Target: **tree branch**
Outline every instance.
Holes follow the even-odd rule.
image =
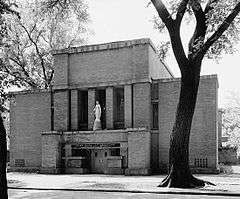
[[[156,9],[158,13],[159,16],[163,22],[166,26],[168,30],[172,28],[174,20],[173,22],[173,20],[170,14],[165,6],[161,0],[151,0],[151,1]]]
[[[239,14],[240,10],[240,2],[239,2],[228,16],[213,34],[210,38],[206,41],[201,50],[198,54],[201,56],[204,56],[208,50],[212,45],[215,41],[217,41],[228,28],[238,14]]]
[[[204,11],[205,14],[208,14],[210,10],[211,11],[214,7],[213,4],[218,2],[220,0],[208,0],[208,3],[207,3],[205,8]]]
[[[185,13],[187,6],[187,5],[189,1],[190,0],[182,0],[178,8],[176,16],[175,23],[177,26],[181,26],[180,25],[182,21],[182,19]]]
[[[194,1],[192,0],[190,1],[190,5],[193,11],[196,21],[196,25],[194,33],[192,37],[189,42],[188,47],[189,51],[188,53],[188,57],[190,60],[194,58],[196,54],[201,48],[204,42],[205,37],[207,28],[206,23],[206,19],[205,14],[199,1],[199,0]]]
[[[188,60],[184,51],[184,50],[181,39],[180,32],[180,24],[178,27],[175,23],[177,22],[172,19],[172,18],[164,4],[163,4],[161,0],[151,0],[164,24],[165,24],[168,30],[170,37],[172,48],[176,59],[179,66],[180,70],[182,74],[186,71],[186,68],[188,64]],[[181,23],[181,17],[180,10],[181,12],[185,9],[180,8],[182,9],[178,9],[179,13],[178,19]],[[183,7],[183,2],[182,5]]]
[[[23,78],[19,72],[14,72],[10,71],[6,65],[4,64],[2,64],[4,68],[6,73],[15,78],[15,79],[26,83],[33,88],[38,88],[38,86],[35,82],[31,81],[28,80],[30,79]]]
[[[34,44],[36,52],[40,60],[41,65],[44,77],[45,85],[46,88],[48,85],[46,85],[48,81],[48,78],[47,78],[45,66],[43,58],[41,55],[39,48],[37,44],[33,39],[31,36],[31,35],[28,31],[26,27],[21,23],[20,24],[27,34],[30,41]]]

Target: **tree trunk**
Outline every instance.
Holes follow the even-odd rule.
[[[192,176],[189,165],[189,140],[192,121],[196,103],[198,89],[200,77],[199,70],[196,71],[197,65],[190,65],[186,74],[182,75],[181,82],[181,87],[179,100],[177,108],[175,122],[170,138],[169,161],[169,174],[162,182],[159,186],[162,187],[173,187],[184,188],[199,187],[204,186],[205,182],[201,180],[199,180]]]
[[[8,198],[7,187],[6,167],[7,159],[7,146],[6,135],[6,131],[4,126],[2,117],[0,115],[0,198],[2,199],[6,199]]]

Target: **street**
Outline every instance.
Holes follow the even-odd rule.
[[[238,198],[240,197],[220,196],[216,196],[198,195],[194,195],[172,194],[158,194],[144,193],[140,193],[108,192],[85,191],[50,191],[28,190],[14,190],[10,189],[9,192],[9,199],[81,199],[134,199],[169,199],[167,198],[176,199],[199,199],[197,198],[206,199],[213,199]]]

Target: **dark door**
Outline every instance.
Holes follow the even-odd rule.
[[[107,167],[107,158],[109,151],[110,150],[104,149],[94,149],[96,150],[92,150],[91,157],[91,173],[96,173],[100,174],[105,172],[104,171]]]

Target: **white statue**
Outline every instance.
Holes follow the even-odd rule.
[[[101,113],[101,107],[98,100],[97,102],[96,100],[96,105],[94,109],[93,110],[93,111],[95,115],[95,119],[93,128],[94,132],[96,130],[101,130],[101,119],[100,121]]]

